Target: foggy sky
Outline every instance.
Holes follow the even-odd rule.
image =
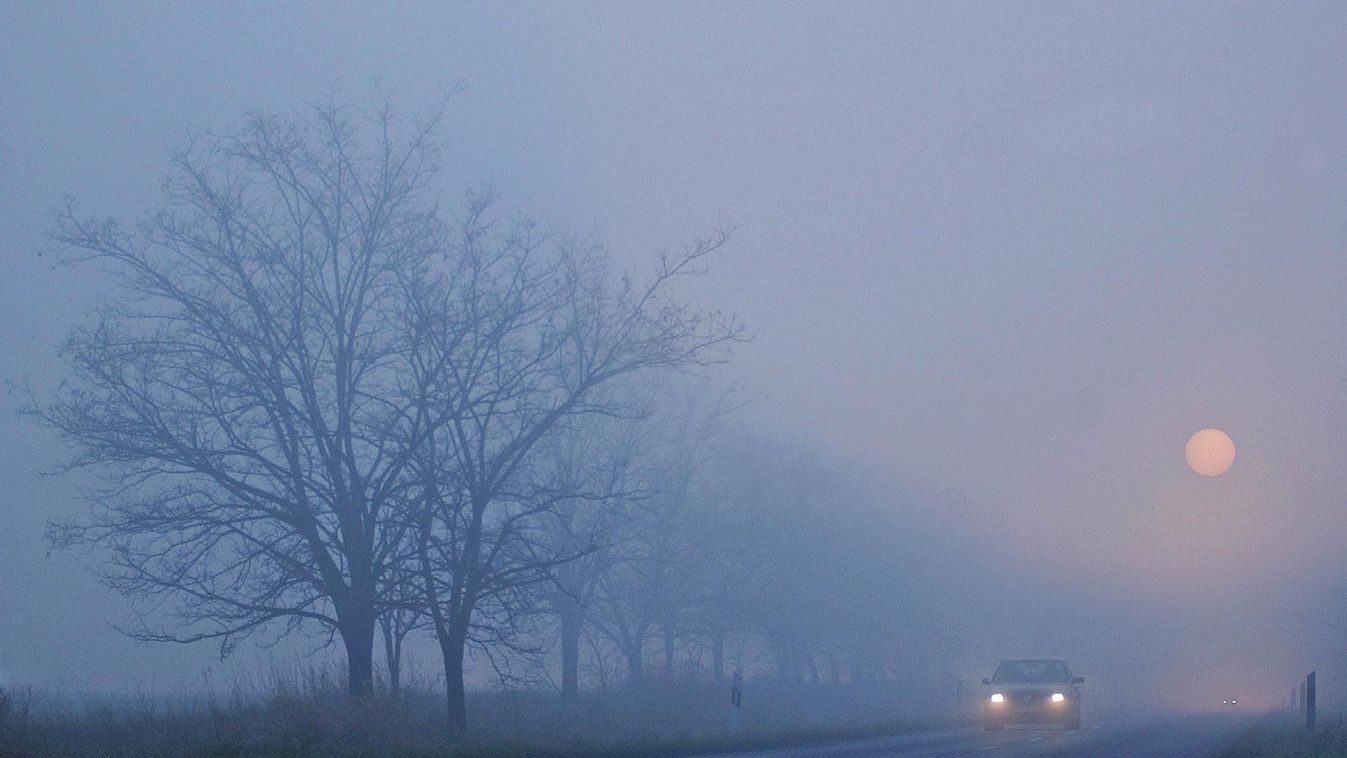
[[[601,236],[622,266],[639,271],[658,252],[725,220],[737,229],[731,252],[696,289],[700,302],[738,314],[755,335],[727,372],[755,397],[744,423],[870,466],[909,494],[895,515],[944,539],[934,556],[974,613],[947,621],[973,631],[959,664],[973,669],[1017,653],[1069,655],[1076,669],[1117,679],[1133,668],[1157,697],[1189,705],[1238,686],[1241,696],[1281,698],[1304,671],[1317,666],[1330,704],[1347,696],[1339,644],[1347,632],[1347,301],[1347,86],[1347,7],[1340,3],[1246,6],[1182,3],[1165,8],[1085,8],[1082,4],[990,5],[400,5],[394,10],[339,4],[66,7],[0,0],[0,346],[4,378],[47,388],[60,379],[59,340],[99,298],[99,272],[55,267],[42,236],[64,194],[87,210],[129,217],[155,203],[169,150],[193,128],[226,130],[250,110],[290,112],[334,88],[355,103],[381,87],[413,111],[464,84],[450,102],[448,192],[489,183],[511,204],[558,229]],[[45,552],[43,523],[76,509],[76,479],[39,477],[67,454],[59,442],[14,413],[21,399],[6,396],[0,426],[0,679],[114,690],[176,686],[200,672],[246,670],[260,655],[247,646],[231,669],[212,664],[213,648],[135,645],[109,627],[127,608],[85,572],[94,557]],[[1207,425],[1226,429],[1240,450],[1229,475],[1202,480],[1184,466],[1183,443]],[[998,623],[1032,633],[997,634]]]

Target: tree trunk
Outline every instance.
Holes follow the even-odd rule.
[[[672,683],[674,679],[675,643],[674,630],[671,624],[664,624],[663,629],[664,669],[664,675],[666,682]]]
[[[398,643],[393,654],[389,659],[388,663],[389,673],[389,685],[390,691],[395,697],[401,693],[400,680],[401,645]]]
[[[347,655],[348,669],[348,692],[352,698],[364,698],[373,692],[373,653],[376,621],[372,612],[349,611],[342,620],[339,629]]]
[[[634,686],[640,686],[643,682],[644,678],[643,661],[643,652],[642,647],[639,643],[633,647],[629,647],[624,650],[627,660],[629,683]]]
[[[466,696],[464,680],[464,662],[466,643],[466,629],[457,624],[451,624],[447,635],[440,640],[446,684],[447,727],[452,735],[461,736],[466,733]]]
[[[790,657],[787,643],[784,641],[777,641],[774,647],[776,669],[778,677],[783,681],[788,681],[790,677]]]
[[[724,683],[724,631],[718,628],[712,632],[712,660],[713,676],[715,684],[719,686]]]
[[[389,675],[389,690],[396,697],[400,692],[400,675],[402,647],[403,640],[401,626],[398,622],[397,612],[393,612],[388,616],[383,617],[380,622],[381,628],[383,633],[386,663]]]
[[[579,640],[583,623],[583,611],[573,597],[563,594],[559,610],[561,633],[562,687],[562,695],[564,700],[574,700],[578,695]]]

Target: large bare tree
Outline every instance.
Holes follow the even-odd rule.
[[[226,656],[241,639],[267,626],[282,632],[308,625],[340,638],[347,654],[350,693],[370,692],[376,620],[389,609],[381,591],[409,527],[396,508],[414,453],[438,422],[414,371],[417,320],[409,315],[407,294],[447,249],[428,184],[436,173],[435,114],[417,123],[400,124],[385,107],[353,120],[339,107],[316,107],[294,118],[256,116],[232,134],[197,136],[174,157],[162,208],[133,226],[66,212],[53,235],[76,259],[101,264],[116,281],[110,299],[64,345],[70,376],[54,400],[35,410],[80,450],[69,466],[94,468],[104,476],[87,519],[52,526],[56,543],[107,545],[113,554],[102,575],[121,592],[171,602],[179,625],[142,620],[129,633],[148,640],[216,640]]]

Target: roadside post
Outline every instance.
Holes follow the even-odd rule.
[[[1311,671],[1306,677],[1305,690],[1305,702],[1306,724],[1307,730],[1313,731],[1315,727],[1316,717],[1316,672]]]
[[[729,725],[731,733],[737,735],[742,731],[742,675],[740,670],[736,669],[733,673],[731,681]]]

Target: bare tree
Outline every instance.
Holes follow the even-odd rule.
[[[404,660],[404,644],[407,637],[414,631],[421,627],[421,615],[414,605],[415,599],[382,595],[388,606],[378,618],[379,630],[383,640],[385,663],[388,674],[388,689],[394,696],[400,695],[402,691],[402,675]]]
[[[665,398],[651,427],[654,451],[646,465],[651,495],[630,508],[605,571],[599,578],[594,623],[597,629],[621,650],[627,662],[629,684],[640,685],[645,677],[644,649],[654,629],[659,628],[663,657],[663,675],[666,681],[674,678],[677,641],[690,630],[688,613],[701,592],[698,582],[702,576],[703,546],[696,543],[703,532],[698,520],[706,514],[697,501],[711,497],[700,489],[708,464],[717,455],[716,440],[733,405],[731,393],[715,391],[707,380],[664,385]]]
[[[724,683],[726,668],[726,644],[731,635],[761,632],[762,604],[774,604],[778,599],[763,594],[764,570],[773,563],[775,536],[782,524],[772,518],[771,497],[764,497],[764,476],[778,478],[782,473],[774,468],[764,471],[757,458],[767,445],[757,440],[738,439],[732,442],[720,440],[713,457],[707,461],[691,511],[690,543],[696,555],[689,563],[690,577],[684,580],[693,587],[686,623],[710,647],[712,678],[716,684]]]
[[[591,415],[574,419],[546,438],[537,469],[543,476],[542,488],[561,496],[544,521],[543,535],[553,554],[577,556],[554,568],[542,594],[542,608],[555,617],[560,644],[561,670],[561,691],[564,699],[573,700],[579,692],[580,641],[602,577],[611,567],[619,551],[616,542],[622,535],[621,522],[633,504],[648,496],[651,488],[644,480],[650,462],[646,455],[648,412],[643,409],[636,414],[621,416]]]
[[[529,225],[489,220],[489,198],[477,203],[465,223],[457,256],[442,279],[421,298],[426,323],[437,324],[425,380],[438,390],[437,403],[450,420],[423,445],[418,469],[422,474],[421,506],[417,516],[424,602],[441,649],[447,685],[448,721],[452,732],[466,729],[463,680],[465,655],[470,643],[487,652],[515,637],[521,590],[547,578],[552,568],[579,556],[569,550],[556,550],[540,532],[542,517],[565,498],[534,486],[529,469],[540,441],[569,418],[613,411],[601,389],[620,377],[648,370],[675,368],[714,360],[739,336],[738,326],[716,314],[706,314],[670,296],[672,282],[691,273],[726,242],[725,234],[691,244],[677,255],[661,256],[659,270],[644,287],[625,280],[614,289],[603,254],[593,246],[543,241]]]
[[[437,423],[411,368],[417,338],[407,330],[406,289],[423,278],[446,244],[427,187],[437,168],[431,137],[438,114],[404,129],[385,107],[354,124],[341,108],[324,106],[292,119],[256,116],[233,134],[197,136],[175,156],[162,208],[129,230],[115,221],[63,215],[53,236],[79,259],[103,264],[117,282],[114,298],[69,336],[64,351],[71,375],[50,404],[35,406],[35,413],[79,447],[69,468],[95,467],[105,478],[87,520],[53,525],[51,535],[59,545],[97,544],[113,551],[102,575],[118,591],[176,603],[177,630],[141,621],[130,633],[145,640],[217,640],[223,657],[243,638],[277,621],[282,633],[313,624],[344,642],[353,696],[372,690],[375,622],[389,610],[380,590],[409,528],[395,507],[415,452]]]

